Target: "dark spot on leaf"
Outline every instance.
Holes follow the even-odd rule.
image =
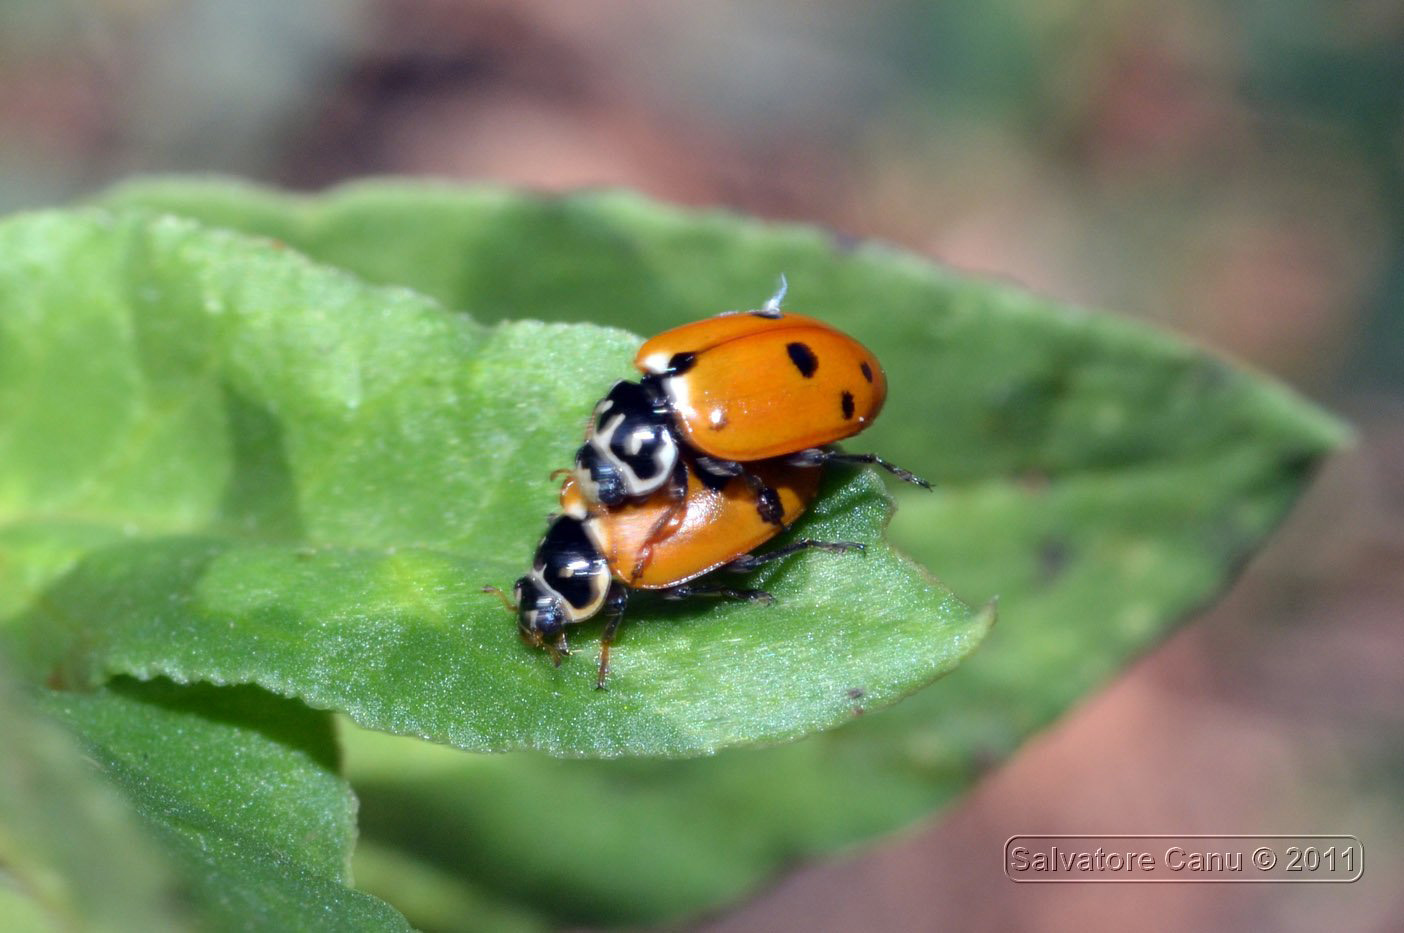
[[[1046,493],[1051,484],[1051,478],[1047,472],[1037,469],[1029,469],[1019,474],[1016,479],[1019,486],[1026,492],[1036,495]]]
[[[1054,583],[1062,574],[1070,562],[1072,554],[1070,545],[1063,538],[1047,538],[1041,545],[1039,551],[1039,565],[1041,580],[1047,585]]]
[[[805,344],[801,342],[792,342],[787,344],[786,349],[790,359],[803,377],[808,378],[812,377],[818,366],[817,358],[811,349]]]
[[[1282,457],[1282,469],[1289,475],[1301,477],[1304,481],[1309,479],[1321,465],[1322,453],[1314,448],[1292,449],[1284,451]]]
[[[855,409],[855,404],[853,394],[844,389],[841,396],[841,402],[842,412],[844,420],[849,420],[853,417]]]
[[[873,372],[867,360],[860,363],[860,369],[866,381],[870,384],[873,382]]]
[[[861,687],[855,687],[848,689],[847,694],[848,697],[855,700],[863,698],[866,693],[865,689]]]

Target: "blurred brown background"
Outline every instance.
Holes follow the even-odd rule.
[[[1404,78],[1404,6],[1395,0],[1152,3],[874,0],[870,3],[480,0],[371,0],[288,3],[283,0],[0,0],[0,210],[66,201],[133,172],[218,170],[308,190],[369,173],[430,174],[555,189],[620,184],[678,203],[720,205],[898,242],[960,268],[1014,279],[1044,293],[1147,320],[1250,361],[1353,420],[1361,431],[1358,449],[1335,460],[1280,534],[1219,605],[1039,739],[942,819],[869,851],[800,871],[754,902],[702,924],[707,930],[1103,929],[1394,929],[1403,923],[1404,780]],[[1000,873],[1001,844],[1010,833],[1356,833],[1366,842],[1365,879],[1354,885],[1013,885]]]

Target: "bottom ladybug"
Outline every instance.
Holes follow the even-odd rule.
[[[513,606],[498,587],[483,587],[484,592],[496,593],[517,617],[520,636],[530,645],[545,649],[557,665],[569,650],[565,628],[606,613],[596,687],[603,689],[609,670],[609,652],[632,589],[654,590],[668,600],[704,596],[769,603],[774,599],[764,591],[690,582],[714,569],[746,573],[768,562],[810,549],[838,552],[864,549],[861,543],[800,539],[765,554],[750,553],[796,520],[816,496],[820,471],[773,462],[756,463],[751,469],[777,493],[782,514],[780,523],[765,522],[759,515],[751,485],[732,477],[711,485],[699,478],[699,471],[689,469],[687,491],[681,503],[666,489],[646,499],[609,509],[591,505],[572,477],[561,489],[562,514],[553,518],[537,549],[531,570],[515,582]]]

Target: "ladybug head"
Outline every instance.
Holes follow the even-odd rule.
[[[567,621],[567,615],[559,597],[543,589],[529,576],[524,576],[517,581],[513,590],[518,610],[519,634],[528,645],[546,650],[558,667],[562,656],[570,653],[564,629]]]

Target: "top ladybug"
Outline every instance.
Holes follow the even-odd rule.
[[[906,481],[930,488],[924,480],[871,454],[843,454],[825,446],[863,431],[877,416],[886,398],[886,378],[876,358],[856,340],[813,318],[780,310],[785,288],[783,277],[780,290],[759,310],[727,313],[669,330],[643,343],[634,363],[645,374],[638,383],[618,382],[597,406],[587,440],[578,453],[574,472],[580,488],[589,498],[610,506],[651,493],[667,484],[685,491],[686,477],[677,446],[684,443],[696,453],[696,469],[717,478],[743,475],[756,489],[761,516],[779,521],[765,487],[742,466],[749,461],[782,457],[791,465],[816,467],[832,460],[878,464]]]

